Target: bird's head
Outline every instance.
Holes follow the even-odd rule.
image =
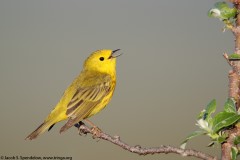
[[[116,57],[120,56],[121,54],[120,55],[117,51],[121,50],[119,49],[115,49],[117,50],[98,50],[92,53],[85,61],[84,66],[84,70],[90,70],[94,71],[99,72],[110,74],[115,74],[116,66]]]

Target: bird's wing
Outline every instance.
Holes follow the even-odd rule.
[[[60,132],[62,132],[68,129],[74,125],[75,124],[82,120],[90,114],[91,112],[102,100],[111,90],[111,80],[110,76],[104,76],[106,77],[97,78],[102,80],[100,80],[96,84],[89,86],[85,87],[81,86],[79,88],[75,93],[72,98],[67,107],[67,111],[66,113],[69,118],[68,122],[61,128]],[[95,81],[98,81],[96,78],[95,79]]]

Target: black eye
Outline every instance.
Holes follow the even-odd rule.
[[[104,60],[104,57],[100,57],[99,60],[102,61]]]

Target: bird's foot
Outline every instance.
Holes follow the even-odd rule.
[[[74,126],[77,128],[78,128],[78,134],[81,135],[82,135],[82,132],[85,136],[87,134],[82,128],[81,130],[81,125],[85,125],[81,120],[80,122],[75,124]]]
[[[87,119],[84,120],[88,123],[88,124],[92,126],[91,131],[93,139],[98,138],[100,137],[102,132],[101,129],[98,128],[94,123]]]

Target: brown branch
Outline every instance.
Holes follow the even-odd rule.
[[[239,90],[238,85],[239,87],[239,83],[238,74],[237,76],[236,72],[232,71],[229,71],[229,77],[228,75],[229,81],[229,98],[233,98],[237,101],[239,98],[239,94],[238,96]]]
[[[228,131],[229,136],[227,140],[227,142],[223,143],[222,146],[222,160],[230,160],[231,158],[231,150],[232,146],[236,146],[234,144],[234,139],[238,136],[240,135],[240,130],[237,126],[236,128],[232,128],[234,129]]]
[[[237,102],[236,107],[237,111],[240,107],[240,105],[239,101],[240,103],[239,88],[240,66],[240,61],[235,61],[233,64],[232,68],[235,75],[236,73],[237,75],[231,78],[234,78],[232,79],[229,78],[230,83],[232,82],[230,81],[236,82],[235,87],[235,91],[238,96],[236,97],[232,97],[235,98],[236,102]],[[237,18],[235,24],[236,22],[236,27],[235,27],[237,31],[234,35],[235,35],[235,53],[240,55],[240,15],[238,12]],[[236,0],[238,1],[235,1],[234,6],[239,12],[240,10],[240,0]],[[229,92],[229,97],[231,97],[231,92]]]
[[[201,152],[199,151],[194,150],[190,149],[183,149],[170,146],[160,145],[162,146],[156,147],[151,147],[147,148],[143,147],[139,146],[141,145],[131,146],[121,140],[119,136],[113,136],[113,137],[103,132],[102,131],[97,134],[91,129],[87,126],[83,124],[81,124],[79,128],[79,130],[80,132],[85,134],[89,133],[93,135],[93,138],[98,138],[112,143],[130,152],[135,153],[141,155],[155,154],[159,154],[164,153],[164,154],[173,153],[178,154],[185,157],[186,156],[190,156],[205,160],[217,160],[217,158]]]
[[[229,89],[228,94],[229,98],[234,98],[236,101],[236,109],[238,110],[240,107],[240,62],[239,60],[237,61],[232,61],[230,64],[233,70],[229,71],[229,77],[228,75],[229,81]],[[235,137],[240,135],[240,128],[236,127],[234,127],[234,128],[227,131],[228,133],[228,137],[226,142],[222,143],[222,160],[230,160],[231,158],[231,149],[234,145],[234,143],[233,142]],[[235,37],[235,49],[234,53],[239,54],[240,54],[240,15],[238,12],[237,18],[235,24],[236,25],[232,28],[231,29]],[[240,0],[228,0],[233,3],[235,8],[239,11],[240,9]],[[226,55],[224,56],[228,61],[229,64],[229,61]]]

